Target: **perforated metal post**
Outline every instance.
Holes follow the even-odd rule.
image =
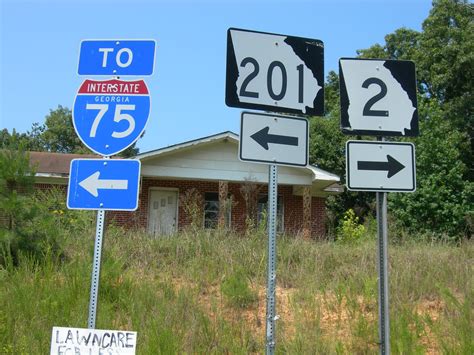
[[[377,257],[378,255],[378,270],[379,276],[378,280],[379,292],[379,327],[380,353],[384,355],[386,354],[390,354],[390,333],[389,310],[388,272],[388,242],[387,219],[387,193],[381,192],[376,192],[377,212],[378,242]]]
[[[277,198],[277,189],[278,185],[277,176],[277,165],[270,165],[269,168],[268,204],[268,258],[267,291],[266,322],[266,354],[270,355],[275,353],[275,329],[276,313],[275,309],[276,297],[276,244]]]
[[[98,294],[100,275],[102,245],[103,233],[104,229],[105,211],[103,210],[98,210],[97,215],[97,221],[95,241],[94,249],[93,264],[91,284],[90,295],[89,312],[88,329],[95,329],[96,318],[96,314],[98,299]]]

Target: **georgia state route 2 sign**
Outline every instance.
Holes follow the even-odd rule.
[[[341,128],[343,133],[355,135],[398,136],[419,136],[416,89],[415,66],[412,61],[390,60],[341,58],[339,62],[341,114]]]
[[[75,100],[72,113],[74,127],[81,141],[90,149],[99,155],[108,156],[116,154],[132,145],[141,135],[144,130],[149,117],[151,104],[148,88],[143,80],[132,81],[114,80],[97,81],[88,79],[84,81],[79,90]]]

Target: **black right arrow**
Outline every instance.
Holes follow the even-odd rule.
[[[294,137],[281,135],[269,134],[269,128],[268,126],[250,136],[267,151],[269,143],[280,144],[285,145],[298,146],[298,137]]]
[[[383,171],[387,171],[387,177],[390,178],[396,174],[400,171],[406,167],[391,156],[387,155],[387,162],[379,161],[358,161],[357,166],[358,170],[366,170]]]

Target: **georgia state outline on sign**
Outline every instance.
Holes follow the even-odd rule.
[[[405,130],[410,130],[411,128],[413,114],[416,109],[408,94],[394,75],[386,66],[386,61],[380,60],[341,60],[340,62],[349,101],[348,112],[349,125],[352,129],[369,131],[379,129],[384,131],[397,132],[401,135],[405,135]],[[367,110],[367,106],[374,111],[386,113],[378,115],[364,115],[364,109]],[[383,83],[387,86],[384,88],[380,87]]]

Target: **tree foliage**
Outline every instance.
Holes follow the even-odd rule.
[[[35,200],[33,195],[34,173],[34,168],[30,166],[28,153],[21,146],[16,150],[0,149],[0,265],[18,265],[22,255],[37,261],[42,260],[47,254],[60,255],[60,250],[57,239],[60,232],[55,226],[53,219],[41,202]]]
[[[29,151],[43,151],[61,153],[68,153],[87,154],[91,152],[80,140],[75,131],[73,124],[71,110],[63,106],[59,105],[57,109],[53,110],[46,116],[44,124],[34,123],[30,131],[21,134],[13,130],[11,134],[5,129],[0,132],[0,148],[5,148],[18,149],[20,145]],[[138,154],[138,148],[133,145],[118,154],[123,157],[130,157]]]
[[[468,174],[468,168],[463,162],[461,154],[466,150],[466,141],[462,138],[463,134],[454,128],[452,122],[444,118],[442,109],[436,107],[437,103],[433,101],[429,107],[421,107],[420,111],[424,114],[425,118],[421,123],[422,136],[415,140],[417,173],[417,191],[412,194],[389,194],[389,209],[401,224],[413,231],[433,232],[456,237],[468,232],[467,227],[468,210],[472,210],[474,184],[465,178]],[[426,112],[422,111],[429,111],[430,117],[426,119]]]
[[[417,192],[413,193],[389,193],[389,211],[401,225],[411,230],[431,232],[458,237],[464,234],[471,235],[474,203],[472,175],[473,171],[473,96],[472,83],[474,63],[474,12],[472,4],[465,0],[434,0],[429,16],[423,23],[421,32],[403,28],[385,36],[385,45],[378,44],[357,51],[358,57],[403,60],[411,60],[415,62],[417,74],[420,137],[410,139],[416,146]],[[345,176],[344,143],[348,137],[342,137],[339,129],[338,78],[336,73],[332,72],[328,76],[326,86],[326,117],[312,119],[311,152],[311,162],[336,173],[341,176]],[[373,209],[374,194],[346,192],[329,200],[329,207],[339,220],[345,210],[352,208],[362,217]]]

